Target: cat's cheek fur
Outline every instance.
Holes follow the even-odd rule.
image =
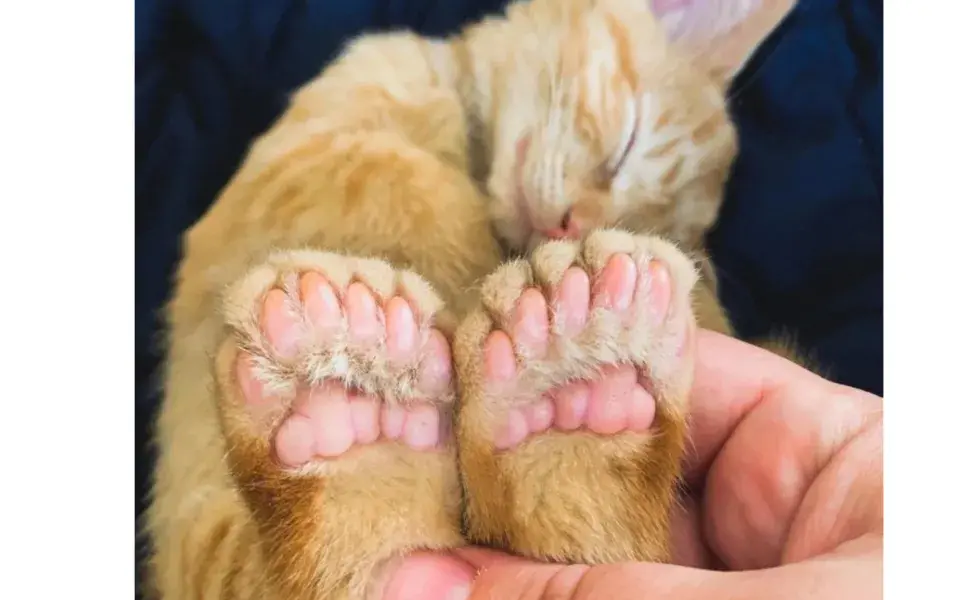
[[[524,250],[533,239],[533,230],[528,201],[523,184],[525,154],[524,150],[525,134],[508,142],[508,136],[502,136],[502,141],[496,141],[497,152],[491,165],[486,184],[489,205],[488,209],[496,235],[503,240],[508,249]]]

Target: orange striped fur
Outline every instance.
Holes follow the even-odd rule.
[[[239,342],[227,325],[233,320],[226,296],[279,252],[306,251],[280,260],[332,268],[347,257],[377,258],[397,269],[409,269],[431,285],[439,327],[447,332],[481,301],[478,284],[510,255],[530,252],[545,240],[538,230],[557,226],[571,206],[583,232],[613,227],[665,236],[690,256],[701,256],[701,238],[716,218],[726,174],[736,152],[735,133],[724,109],[726,81],[793,3],[757,0],[731,30],[710,21],[689,31],[672,28],[648,9],[647,0],[532,0],[511,5],[504,17],[486,19],[443,41],[399,33],[360,36],[319,76],[297,91],[287,112],[255,142],[242,166],[209,210],[185,235],[182,260],[167,313],[168,339],[164,399],[157,425],[158,462],[146,527],[153,544],[149,592],[165,600],[275,598],[364,599],[375,593],[393,559],[412,548],[444,548],[462,544],[459,466],[449,453],[402,461],[395,446],[379,446],[344,459],[341,470],[297,476],[278,470],[236,406],[239,396],[231,364]],[[683,442],[678,437],[645,464],[672,465],[641,484],[654,487],[633,510],[658,521],[668,510]],[[706,276],[694,289],[699,326],[729,332],[729,326]],[[632,537],[635,558],[667,559],[660,528],[655,539]],[[590,548],[567,548],[567,557],[619,558],[607,537]],[[388,268],[365,262],[358,276],[381,287]],[[501,508],[483,517],[504,530],[514,517]],[[601,503],[599,489],[581,493],[583,502]],[[733,0],[697,0],[721,9]],[[546,529],[528,532],[544,541]],[[466,482],[478,479],[479,473],[465,472]]]

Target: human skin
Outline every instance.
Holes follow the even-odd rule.
[[[831,600],[882,598],[883,539],[883,403],[881,397],[833,383],[764,350],[707,330],[695,335],[696,376],[691,398],[692,442],[685,473],[687,491],[674,515],[673,540],[674,564],[546,565],[478,548],[459,549],[452,554],[418,554],[407,559],[386,588],[383,600],[449,600],[501,598],[589,600],[661,598],[696,600],[805,598]]]

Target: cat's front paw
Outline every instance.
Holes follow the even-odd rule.
[[[433,321],[442,304],[428,285],[413,273],[397,271],[381,261],[316,252],[279,253],[249,273],[227,296],[224,313],[231,335],[217,360],[221,416],[228,449],[228,464],[242,494],[262,526],[273,564],[287,565],[282,581],[319,581],[341,597],[361,598],[380,563],[409,549],[452,546],[460,542],[458,485],[449,428],[455,395],[449,343]],[[303,571],[312,568],[323,570],[317,574]]]
[[[540,559],[593,563],[632,560],[659,561],[669,559],[669,519],[683,451],[686,403],[691,380],[690,337],[694,327],[690,293],[697,277],[692,261],[662,239],[599,230],[578,243],[563,241],[542,244],[528,259],[503,266],[487,280],[482,289],[482,308],[462,322],[454,344],[462,399],[457,432],[463,481],[466,491],[466,523],[471,541],[500,547]]]

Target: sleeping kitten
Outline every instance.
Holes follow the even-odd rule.
[[[686,433],[686,401],[691,379],[689,334],[695,326],[731,332],[711,284],[699,279],[693,258],[713,221],[737,143],[723,104],[726,83],[793,5],[790,1],[689,0],[685,3],[639,0],[529,0],[446,41],[403,33],[362,36],[319,76],[297,92],[288,110],[253,146],[242,167],[205,216],[189,230],[168,317],[169,341],[163,404],[158,423],[159,457],[147,527],[154,541],[153,582],[161,598],[367,598],[378,594],[391,561],[411,550],[481,543],[542,559],[587,562],[669,559],[669,521]]]

